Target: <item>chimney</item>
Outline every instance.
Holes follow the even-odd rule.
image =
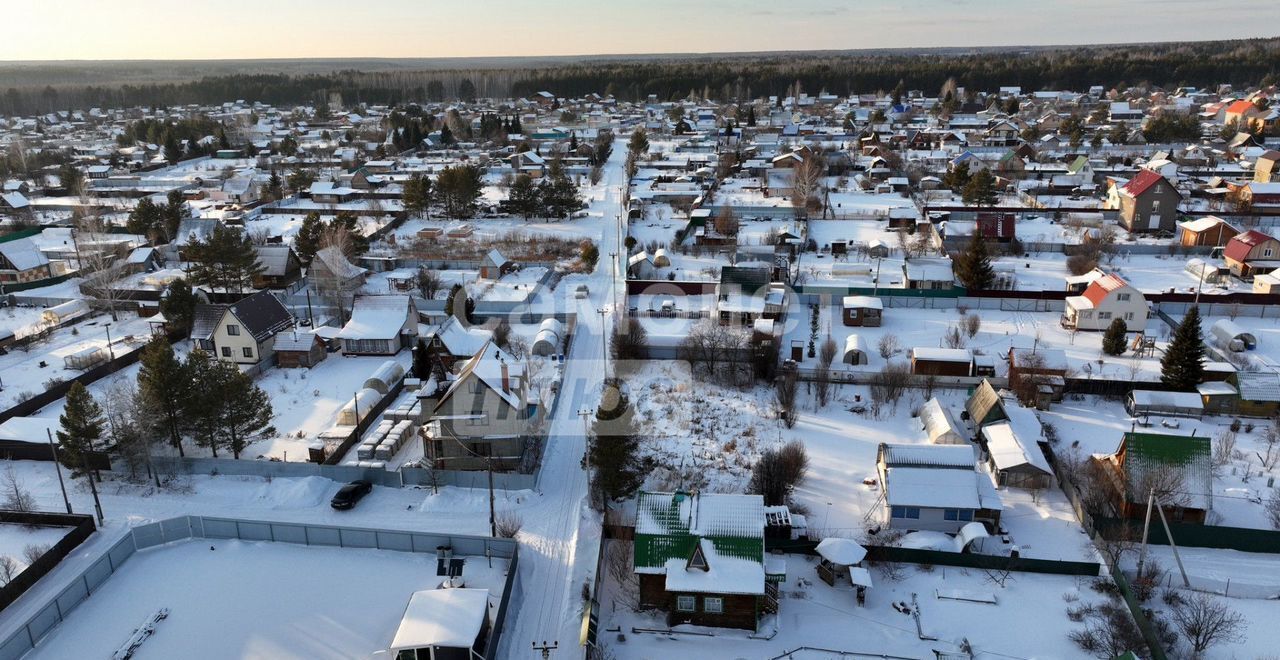
[[[504,393],[511,393],[509,370],[507,363],[504,361],[500,361],[501,367],[501,382]]]

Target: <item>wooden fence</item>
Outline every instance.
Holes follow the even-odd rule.
[[[55,527],[72,527],[71,531],[29,565],[9,582],[0,588],[0,612],[5,609],[53,569],[72,551],[85,541],[96,529],[93,517],[88,515],[0,510],[0,523]]]

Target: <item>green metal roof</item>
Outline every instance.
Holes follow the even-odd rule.
[[[1131,432],[1124,435],[1125,444],[1130,458],[1136,457],[1167,464],[1182,465],[1194,462],[1199,459],[1207,460],[1210,455],[1210,441],[1207,437],[1184,436]]]
[[[669,559],[688,560],[700,539],[705,538],[711,541],[719,555],[764,562],[764,525],[763,500],[761,496],[641,492],[637,497],[637,516],[634,546],[634,565],[637,569],[650,568],[663,568]]]

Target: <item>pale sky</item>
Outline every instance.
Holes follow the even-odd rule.
[[[235,59],[331,57],[447,57],[853,49],[866,48],[1107,43],[1221,39],[1280,35],[1280,2],[1273,0],[756,0],[469,0],[445,2],[438,0],[3,0],[0,4],[5,29],[0,44],[0,60]]]

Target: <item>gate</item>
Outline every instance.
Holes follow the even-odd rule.
[[[1001,311],[1023,312],[1030,312],[1043,311],[1038,309],[1045,301],[1020,298],[1000,298],[1000,307]]]

